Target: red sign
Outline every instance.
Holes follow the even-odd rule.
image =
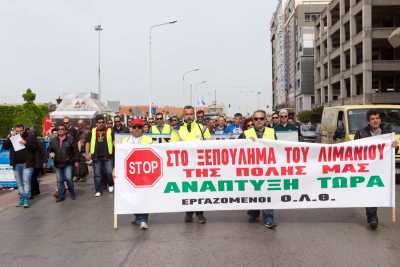
[[[125,175],[129,181],[136,187],[152,187],[159,179],[162,175],[162,160],[160,156],[156,152],[150,148],[143,148],[141,149],[135,149],[129,155],[126,160],[125,169]]]

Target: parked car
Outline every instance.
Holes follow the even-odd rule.
[[[315,126],[310,124],[304,124],[300,125],[300,132],[299,141],[302,142],[316,142],[317,140],[317,130]]]

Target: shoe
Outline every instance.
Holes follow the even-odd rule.
[[[271,230],[277,227],[277,225],[273,223],[265,223],[264,225],[266,228]]]
[[[184,219],[185,223],[192,223],[193,221],[193,214],[186,214],[185,217],[185,221]]]
[[[109,186],[108,189],[109,193],[112,193],[114,191],[114,187],[113,186]]]
[[[145,222],[141,222],[140,225],[140,229],[141,229],[145,230],[149,228],[148,224]]]
[[[70,195],[71,199],[74,200],[76,199],[76,195],[75,192],[71,192]]]
[[[23,207],[25,208],[29,208],[30,204],[29,206],[29,200],[26,196],[23,201]]]
[[[20,196],[18,203],[17,202],[16,207],[22,207],[24,204],[24,198]]]
[[[95,195],[95,197],[100,197],[101,195],[101,193],[100,192],[96,192]]]
[[[257,221],[257,217],[251,216],[249,216],[248,221],[250,223],[256,223]]]
[[[207,221],[206,217],[202,214],[201,214],[197,216],[198,222],[200,224],[205,224]]]
[[[62,202],[66,199],[62,198],[57,198],[56,201],[56,203]]]
[[[376,230],[378,227],[378,219],[377,217],[375,218],[370,219],[369,224],[370,229],[372,230]]]

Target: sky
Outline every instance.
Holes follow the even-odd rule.
[[[153,73],[153,103],[161,105],[182,105],[190,103],[190,84],[208,81],[197,88],[193,86],[193,99],[203,99],[208,105],[213,100],[215,90],[218,103],[231,104],[231,110],[244,112],[271,105],[271,51],[269,25],[278,0],[204,0],[200,1],[186,0],[117,0],[113,1],[101,0],[1,0],[2,4],[0,11],[0,92],[0,103],[16,103],[22,101],[22,94],[28,87],[37,93],[37,102],[49,102],[66,93],[97,92],[97,75],[98,61],[97,34],[94,30],[94,25],[101,24],[104,29],[101,33],[102,100],[119,100],[123,104],[149,104],[149,26],[178,19],[178,23],[157,28],[153,32],[152,59]],[[182,85],[182,73],[200,67],[200,71],[186,75],[184,89]]]

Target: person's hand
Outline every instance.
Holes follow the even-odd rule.
[[[88,152],[85,156],[85,157],[87,161],[91,161],[91,156]]]
[[[256,138],[252,137],[248,138],[254,142],[256,141]]]
[[[397,147],[399,146],[399,142],[396,140],[395,139],[392,143],[392,147],[396,148]]]
[[[22,145],[26,145],[27,142],[25,140],[21,140],[18,142]]]
[[[115,168],[112,169],[112,175],[114,181],[116,177],[115,174]]]
[[[79,168],[79,162],[75,162],[74,166],[75,164],[75,168]]]

